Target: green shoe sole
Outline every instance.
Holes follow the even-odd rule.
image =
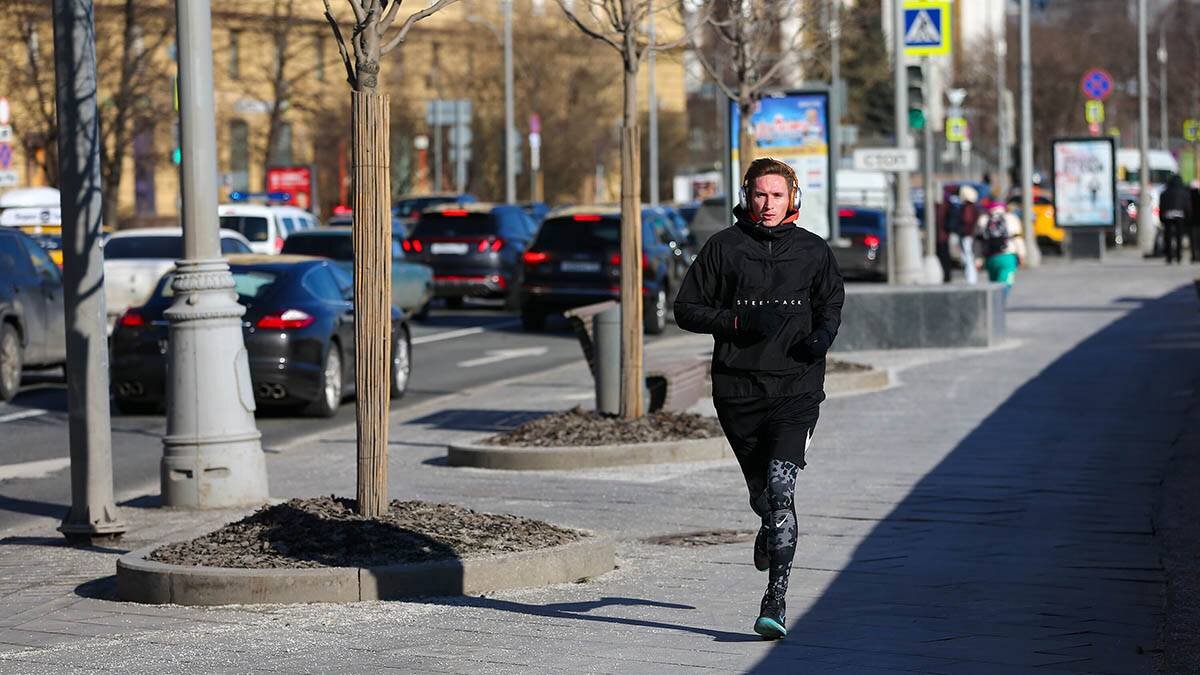
[[[773,619],[764,616],[757,619],[754,626],[754,631],[765,639],[779,639],[784,637],[788,634],[786,628]]]

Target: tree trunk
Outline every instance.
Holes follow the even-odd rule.
[[[388,97],[369,90],[352,92],[353,160],[354,190],[353,218],[355,337],[357,404],[356,412],[357,442],[357,513],[365,517],[376,517],[387,510],[387,465],[388,415],[390,399],[391,309],[390,185],[389,116]]]
[[[637,70],[635,61],[633,66],[627,65],[624,72],[625,98],[624,118],[621,133],[620,157],[621,181],[621,289],[622,379],[621,416],[626,419],[642,417],[644,380],[643,368],[642,245],[639,134],[637,124]]]

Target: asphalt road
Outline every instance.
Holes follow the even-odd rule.
[[[413,322],[413,375],[407,395],[392,404],[393,412],[437,397],[500,380],[546,369],[583,358],[578,343],[565,322],[551,323],[545,333],[523,333],[517,314],[478,302],[461,310],[435,309],[425,322]],[[21,525],[32,516],[62,517],[70,503],[69,454],[66,390],[60,373],[27,374],[21,392],[11,402],[0,404],[0,533]],[[165,421],[161,416],[117,416],[112,419],[114,480],[117,495],[157,483]],[[257,420],[266,452],[299,437],[354,423],[354,403],[348,400],[333,419],[317,419],[261,412]],[[672,324],[662,337],[681,334]]]

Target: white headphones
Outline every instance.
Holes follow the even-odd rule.
[[[762,158],[786,168],[786,174],[785,178],[788,182],[791,193],[791,209],[794,211],[799,211],[801,206],[801,200],[802,192],[794,171],[790,166],[785,163],[778,160]],[[749,211],[748,188],[748,182],[744,181],[740,187],[739,192],[740,205],[744,211]],[[762,159],[754,161],[764,161]]]

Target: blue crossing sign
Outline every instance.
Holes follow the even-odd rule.
[[[904,0],[903,10],[904,20],[903,30],[905,54],[911,56],[948,55],[951,51],[951,9],[949,0]]]

